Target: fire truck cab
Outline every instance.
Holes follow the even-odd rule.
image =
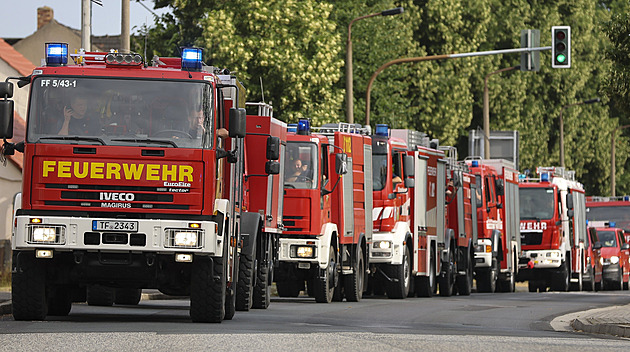
[[[530,292],[546,291],[547,287],[557,291],[568,291],[571,285],[576,290],[582,289],[585,266],[586,219],[584,190],[582,184],[576,181],[574,171],[568,171],[561,167],[540,167],[536,170],[540,178],[536,179],[520,178],[519,188],[520,206],[520,229],[523,254],[519,262],[520,267],[518,281],[528,281]]]
[[[29,77],[15,77],[19,87],[30,85],[26,140],[15,145],[5,143],[5,155],[16,150],[24,152],[24,179],[21,197],[14,217],[12,291],[13,315],[16,320],[38,320],[50,315],[68,315],[74,300],[86,300],[92,304],[111,305],[121,291],[126,302],[138,302],[141,288],[155,288],[167,294],[190,295],[190,317],[197,322],[220,322],[233,316],[235,307],[242,192],[243,162],[243,139],[246,131],[244,88],[234,77],[227,76],[232,83],[226,85],[218,69],[203,65],[200,48],[184,48],[180,58],[154,58],[150,66],[137,54],[79,52],[71,55],[76,64],[68,64],[68,44],[49,42],[46,46],[46,65],[35,69]],[[0,90],[5,99],[0,102],[0,137],[10,138],[12,133],[13,102],[9,99],[13,83],[2,83]]]

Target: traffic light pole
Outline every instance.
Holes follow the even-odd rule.
[[[397,59],[387,62],[376,70],[370,79],[368,83],[366,95],[366,115],[365,124],[370,125],[370,98],[372,85],[377,76],[384,70],[389,67],[398,64],[425,61],[471,57],[505,54],[552,50],[551,46],[547,47],[525,48],[506,49],[487,51],[452,54],[448,55],[439,55],[419,57]]]

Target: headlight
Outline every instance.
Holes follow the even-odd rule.
[[[314,248],[310,246],[298,246],[296,251],[297,257],[304,258],[313,258],[314,256]]]
[[[174,242],[175,246],[188,247],[196,247],[197,245],[198,239],[197,232],[187,232],[181,231],[179,232],[175,232],[174,238]]]
[[[392,244],[390,241],[377,241],[373,243],[373,248],[378,249],[390,249]]]
[[[601,265],[605,264],[604,263],[604,258],[602,257],[600,257],[600,261],[599,259]]]
[[[33,241],[38,242],[55,242],[56,240],[56,233],[55,228],[49,228],[42,227],[38,228],[34,228],[33,231]]]
[[[617,256],[612,256],[610,259],[611,264],[617,264],[619,261],[619,257]]]

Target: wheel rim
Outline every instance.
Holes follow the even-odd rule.
[[[407,254],[407,249],[405,252],[405,257],[403,262],[404,278],[404,283],[405,287],[409,287],[410,283],[410,272],[409,270],[410,266],[409,261],[409,257]]]

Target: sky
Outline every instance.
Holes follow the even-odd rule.
[[[51,7],[54,11],[54,18],[62,24],[80,30],[81,26],[81,0],[0,0],[1,4],[8,5],[0,13],[0,38],[24,38],[37,30],[37,8],[44,6]],[[102,6],[92,3],[92,35],[100,36],[105,35],[121,35],[121,6],[122,0],[101,0]],[[130,0],[130,23],[131,33],[135,32],[134,26],[138,28],[146,22],[149,27],[153,27],[154,17],[151,13],[135,0]],[[143,4],[159,16],[167,12],[165,9],[153,10],[154,2],[150,0],[142,0]]]

